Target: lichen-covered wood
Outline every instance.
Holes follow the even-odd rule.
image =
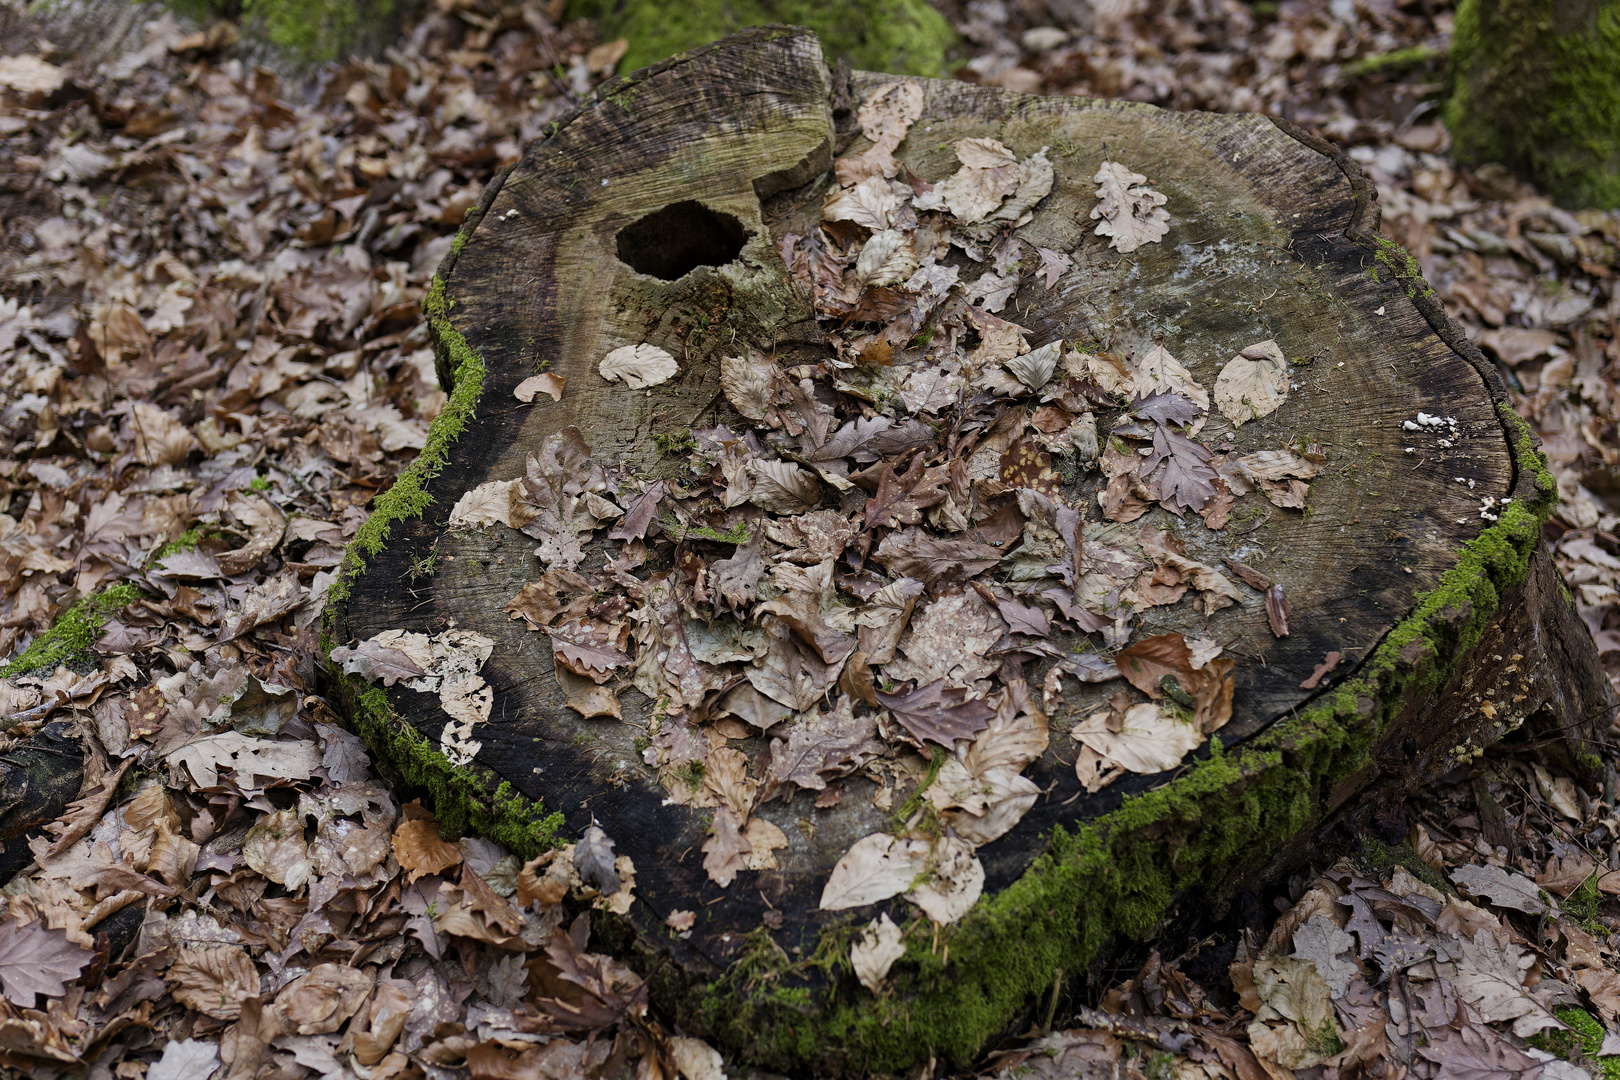
[[[1136,637],[1175,632],[1214,638],[1237,660],[1233,719],[1178,768],[1085,791],[1067,732],[1121,685],[1083,687],[1050,712],[1051,746],[1026,772],[1042,793],[1013,831],[981,848],[986,894],[965,917],[930,934],[901,900],[841,913],[817,910],[832,867],[858,838],[892,829],[908,790],[879,810],[871,781],[851,777],[836,806],[778,798],[753,810],[788,838],[773,870],[746,870],[723,889],[702,868],[709,813],[673,804],[641,753],[657,704],[623,689],[621,721],[564,708],[548,641],[504,609],[540,571],[532,540],[504,527],[448,530],[450,508],[478,484],[520,476],[550,434],[577,425],[596,459],[667,476],[666,450],[699,427],[740,420],[719,385],[720,359],[751,346],[785,369],[829,360],[828,334],[779,254],[784,238],[817,228],[835,154],[859,151],[851,110],[893,77],[864,74],[837,86],[811,34],[780,27],[751,32],[610,84],[492,185],[435,283],[429,312],[451,401],[420,461],[383,500],[351,550],[326,632],[335,647],[394,631],[472,630],[495,643],[482,672],[494,695],[474,764],[456,768],[438,750],[448,718],[432,695],[335,676],[362,732],[407,775],[435,787],[443,819],[491,831],[520,851],[545,841],[528,820],[559,812],[568,837],[597,821],[636,864],[635,901],[617,941],[652,976],[654,1003],[751,1061],[779,1068],[893,1072],[934,1055],[966,1061],[1078,976],[1111,935],[1149,935],[1188,897],[1217,906],[1338,808],[1377,788],[1387,796],[1469,760],[1500,735],[1533,720],[1585,739],[1609,703],[1586,637],[1537,541],[1556,489],[1488,366],[1451,325],[1405,253],[1374,236],[1377,206],[1355,167],[1325,145],[1265,117],[1166,112],[1128,103],[1034,97],[921,79],[922,112],[896,153],[913,175],[937,182],[955,170],[959,139],[993,138],[1024,159],[1046,147],[1056,181],[1020,234],[1071,261],[1052,286],[1029,274],[1006,305],[1036,346],[1059,339],[1129,355],[1162,345],[1208,386],[1231,357],[1261,340],[1277,341],[1289,361],[1290,398],[1272,414],[1202,436],[1244,452],[1314,444],[1326,458],[1302,512],[1250,498],[1220,530],[1152,512],[1200,564],[1241,561],[1282,586],[1291,606],[1288,637],[1276,637],[1261,591],[1206,616],[1184,602],[1141,612]],[[1126,162],[1167,197],[1168,233],[1124,256],[1093,231],[1101,162]],[[882,909],[910,929],[888,993],[874,999],[848,972],[852,931]],[[608,353],[643,342],[676,358],[677,376],[642,390],[599,374]],[[517,386],[542,370],[567,379],[561,398],[518,403]],[[1067,477],[1058,495],[1095,520],[1097,478]],[[687,937],[663,925],[674,910],[698,912]],[[767,747],[758,736],[735,741],[750,759]],[[1057,636],[1063,650],[1089,648],[1083,635]],[[1050,660],[1034,660],[1026,673],[1036,688]]]

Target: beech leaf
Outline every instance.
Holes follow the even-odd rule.
[[[1150,187],[1147,177],[1115,162],[1104,161],[1092,181],[1099,185],[1096,192],[1099,202],[1089,215],[1093,219],[1101,219],[1095,231],[1097,235],[1110,237],[1110,245],[1122,253],[1132,252],[1142,245],[1160,240],[1169,230],[1169,215],[1163,208],[1168,198]]]
[[[661,384],[676,375],[680,367],[671,354],[660,348],[644,343],[612,350],[601,362],[598,369],[601,376],[610,382],[622,379],[630,389],[640,389]]]

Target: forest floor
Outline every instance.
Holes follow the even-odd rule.
[[[0,891],[0,1064],[21,1074],[188,1080],[222,1077],[489,1078],[720,1075],[719,1057],[638,1007],[631,973],[589,950],[589,920],[564,933],[544,860],[525,866],[489,840],[443,841],[429,811],[398,800],[319,694],[317,635],[325,588],[372,501],[414,457],[444,401],[418,304],[459,223],[493,173],[612,71],[624,44],[598,41],[589,23],[560,23],[561,3],[444,0],[381,61],[327,67],[308,88],[242,62],[229,26],[195,33],[159,17],[134,48],[92,68],[44,41],[0,61],[0,660],[0,736],[15,747],[46,723],[65,721],[92,743],[85,796],[32,847],[36,860]],[[976,1068],[985,1076],[1470,1077],[1620,1075],[1620,921],[1620,829],[1613,785],[1568,776],[1556,748],[1521,741],[1496,748],[1408,801],[1405,821],[1356,859],[1309,868],[1276,896],[1246,897],[1221,934],[1111,974]],[[1496,167],[1460,167],[1437,120],[1452,14],[1446,0],[1322,2],[978,0],[944,6],[967,42],[957,77],[1027,92],[1119,97],[1176,108],[1271,112],[1342,145],[1378,185],[1385,234],[1407,248],[1539,432],[1564,500],[1545,535],[1613,674],[1620,670],[1620,437],[1620,213],[1566,212]],[[99,930],[144,911],[132,945],[114,955]],[[95,662],[55,666],[52,642],[89,650]]]

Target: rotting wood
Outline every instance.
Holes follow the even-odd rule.
[[[1233,557],[1286,587],[1291,633],[1273,637],[1260,594],[1205,619],[1183,605],[1143,614],[1137,636],[1180,630],[1227,640],[1238,659],[1236,711],[1215,754],[1207,746],[1172,774],[1127,778],[1088,796],[1077,783],[1065,732],[1115,687],[1082,690],[1052,715],[1053,747],[1027,773],[1046,793],[1010,834],[980,849],[988,880],[979,908],[898,966],[896,993],[875,1002],[848,978],[808,965],[822,946],[847,940],[848,916],[815,910],[830,868],[855,839],[891,826],[857,779],[834,808],[772,801],[754,812],[791,837],[775,871],[744,871],[728,890],[716,887],[700,867],[705,815],[665,802],[636,742],[652,703],[623,691],[625,721],[583,720],[562,706],[547,639],[506,616],[505,603],[539,571],[531,541],[504,529],[446,532],[448,509],[476,484],[518,476],[549,433],[577,424],[597,459],[661,468],[652,437],[733,418],[718,387],[718,358],[739,339],[791,366],[826,359],[825,337],[776,252],[782,235],[816,227],[833,151],[845,149],[833,106],[839,98],[811,36],[775,28],[743,35],[612,84],[491,186],[444,269],[432,314],[448,388],[477,408],[440,424],[453,443],[392,506],[426,512],[387,521],[386,546],[356,553],[328,631],[336,645],[394,630],[472,629],[496,642],[484,673],[496,694],[472,776],[563,812],[571,836],[596,819],[637,865],[637,896],[621,944],[655,972],[655,1002],[750,1060],[778,1067],[899,1069],[933,1052],[961,1062],[991,1042],[1113,933],[1147,934],[1190,892],[1217,904],[1330,812],[1373,788],[1397,791],[1470,760],[1485,743],[1529,721],[1586,740],[1607,717],[1609,693],[1538,541],[1555,490],[1491,371],[1449,322],[1402,251],[1376,238],[1376,205],[1356,168],[1325,145],[1264,117],[1174,113],[1127,103],[1038,98],[924,79],[925,109],[897,154],[915,174],[937,181],[955,169],[950,146],[962,137],[994,137],[1024,156],[1050,146],[1058,183],[1025,231],[1032,243],[1071,253],[1075,266],[1050,294],[1028,281],[1010,304],[1034,344],[1065,337],[1131,350],[1161,342],[1209,386],[1225,360],[1261,338],[1281,342],[1298,385],[1290,405],[1231,434],[1244,449],[1314,441],[1329,452],[1305,514],[1274,511],[1223,531],[1184,530],[1188,553],[1211,566]],[[616,237],[648,214],[690,201],[737,220],[746,238],[725,260],[665,280],[622,263]],[[1123,258],[1091,233],[1092,175],[1104,159],[1127,162],[1168,196],[1173,226],[1165,239]],[[410,728],[435,746],[446,719],[431,696],[339,679],[363,729]],[[638,341],[662,346],[681,361],[678,378],[647,391],[601,380],[595,367],[609,350]],[[542,367],[568,379],[562,401],[517,405],[512,391]],[[1457,419],[1452,447],[1403,426],[1421,411]],[[670,937],[662,919],[678,907],[702,913],[688,940]],[[1315,690],[1299,686],[1330,651],[1345,659]],[[893,78],[862,73],[848,89],[857,100]]]

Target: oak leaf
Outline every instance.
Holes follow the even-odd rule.
[[[35,1007],[37,994],[54,999],[59,998],[66,992],[66,984],[77,978],[83,968],[93,958],[91,953],[69,941],[64,930],[49,929],[38,919],[23,926],[14,917],[0,921],[0,983],[8,1000],[29,1010]]]
[[[1089,215],[1093,219],[1101,219],[1095,231],[1097,235],[1110,237],[1110,245],[1122,253],[1129,253],[1144,244],[1159,241],[1169,230],[1169,215],[1163,208],[1168,198],[1150,187],[1146,176],[1135,172],[1116,162],[1104,161],[1092,181],[1098,185],[1096,192],[1099,202]]]

